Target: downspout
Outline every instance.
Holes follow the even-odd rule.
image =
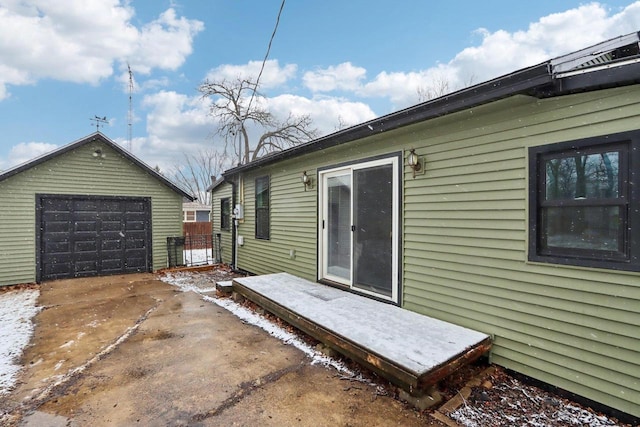
[[[237,199],[236,195],[237,191],[237,185],[235,181],[230,181],[232,188],[232,199],[231,208],[234,213],[233,217],[232,238],[232,254],[231,258],[232,262],[232,270],[237,270],[237,230],[239,221],[236,216],[235,211],[235,207],[237,203]]]

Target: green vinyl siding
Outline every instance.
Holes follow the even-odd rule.
[[[222,262],[226,264],[233,264],[232,255],[232,235],[233,219],[230,219],[230,224],[229,229],[221,229],[221,200],[225,198],[229,200],[231,215],[230,213],[230,218],[232,217],[233,208],[232,185],[228,183],[222,183],[212,191],[212,212],[213,230],[214,236],[219,233],[220,237]]]
[[[411,169],[404,165],[402,220],[402,301],[405,308],[490,334],[495,338],[491,361],[636,416],[640,416],[640,273],[528,262],[528,147],[640,129],[640,85],[544,99],[519,95],[487,105],[391,131],[266,166],[243,173],[245,220],[239,229],[246,242],[239,252],[239,267],[259,274],[285,271],[313,280],[317,279],[317,168],[402,151],[406,154],[411,147],[426,160],[425,172],[413,178]],[[253,179],[268,174],[271,180],[271,241],[253,240]],[[304,169],[313,179],[313,186],[306,191],[300,178]],[[290,250],[295,250],[295,260],[290,257]]]
[[[182,196],[104,144],[97,142],[83,145],[12,176],[0,182],[0,240],[0,285],[35,282],[36,278],[36,194],[61,194],[145,197],[151,197],[152,263],[154,270],[167,267],[166,237],[182,235]],[[106,157],[98,159],[92,155],[96,148],[101,148]]]
[[[310,280],[316,280],[316,245],[315,241],[316,229],[316,192],[309,190],[305,191],[301,178],[303,170],[296,167],[286,168],[262,169],[254,175],[248,175],[243,178],[245,216],[239,227],[239,235],[244,237],[244,244],[238,251],[238,263],[240,268],[260,274],[287,271]],[[270,177],[270,240],[255,239],[255,230],[255,196],[255,178],[267,175]],[[315,175],[315,171],[309,169],[306,173]]]
[[[496,338],[490,359],[494,362],[634,415],[640,415],[640,320],[640,274],[527,262],[528,147],[636,129],[640,112],[640,90],[629,87],[544,100],[536,100],[475,118],[471,112],[464,113],[468,119],[442,127],[429,128],[428,136],[412,141],[416,151],[427,159],[425,176],[405,180],[404,231],[404,304],[406,308],[489,333]]]

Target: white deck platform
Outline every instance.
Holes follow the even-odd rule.
[[[419,388],[433,384],[460,366],[480,356],[490,348],[490,337],[485,334],[348,292],[302,279],[286,273],[233,279],[233,289],[278,316],[320,340],[333,347],[359,362],[364,363],[393,382],[410,389]]]

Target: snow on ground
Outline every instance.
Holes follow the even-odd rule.
[[[495,386],[490,392],[499,395],[501,405],[494,404],[495,399],[481,395],[487,393],[481,392],[479,398],[471,398],[448,416],[466,427],[482,427],[488,425],[497,427],[508,426],[528,426],[537,427],[560,426],[600,427],[621,425],[608,417],[583,408],[564,399],[559,398],[534,386],[525,384],[514,378],[508,378]]]
[[[29,342],[34,329],[32,319],[40,309],[36,304],[40,292],[35,289],[20,289],[0,293],[0,343],[3,343],[0,347],[0,396],[8,394],[14,385],[20,370],[19,359],[24,349]]]
[[[358,373],[351,370],[339,360],[327,356],[311,347],[296,335],[287,331],[270,321],[266,318],[244,307],[228,298],[220,298],[204,294],[215,291],[215,287],[203,287],[201,281],[196,278],[204,276],[197,273],[185,272],[177,273],[168,273],[161,278],[161,280],[179,288],[184,292],[194,292],[200,294],[203,300],[213,303],[229,311],[244,322],[258,327],[264,330],[271,335],[289,345],[291,345],[303,352],[310,358],[312,364],[319,364],[328,367],[332,367],[342,374],[349,377],[354,380],[375,385]]]
[[[214,260],[212,254],[212,249],[210,248],[208,249],[190,249],[184,250],[184,261],[187,266],[194,266],[201,265],[214,264]]]

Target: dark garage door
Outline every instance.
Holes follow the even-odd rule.
[[[44,195],[39,195],[37,202],[37,220],[40,225],[37,242],[38,260],[38,281],[44,280],[140,272],[150,271],[151,244],[150,199],[140,198]]]

